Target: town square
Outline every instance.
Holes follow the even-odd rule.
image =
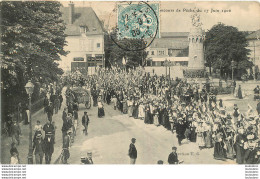
[[[260,113],[260,28],[259,19],[260,5],[256,2],[199,2],[193,3],[177,2],[91,2],[27,1],[0,1],[2,23],[1,27],[1,164],[159,164],[260,164],[260,125],[259,121]]]

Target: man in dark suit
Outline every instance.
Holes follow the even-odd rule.
[[[84,130],[82,130],[86,133],[84,134],[87,135],[87,131],[89,122],[89,118],[86,111],[85,111],[83,116],[82,119],[82,125],[84,126]]]
[[[45,162],[46,164],[50,164],[52,155],[54,151],[54,138],[51,136],[53,135],[52,132],[47,132],[47,134],[46,134],[44,139],[45,147],[45,152],[44,150],[45,156]]]
[[[178,154],[176,153],[177,149],[177,147],[172,147],[172,152],[169,154],[168,159],[168,163],[171,164],[178,164],[179,162],[178,158]]]
[[[131,141],[132,142],[129,147],[129,154],[130,160],[130,164],[135,164],[137,156],[137,150],[135,146],[136,139],[134,138],[132,138]]]

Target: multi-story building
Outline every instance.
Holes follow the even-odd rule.
[[[171,61],[176,64],[184,65],[188,65],[188,57],[184,58],[180,58],[176,57],[183,49],[188,48],[189,44],[189,42],[188,38],[189,32],[161,32],[160,37],[160,38],[155,39],[147,49],[148,56],[147,57],[147,66],[164,66],[164,61],[166,60]]]
[[[70,3],[68,7],[62,7],[61,10],[62,14],[62,18],[66,24],[66,30],[65,30],[67,45],[64,49],[70,52],[66,57],[61,57],[60,67],[66,71],[74,71],[77,69],[81,71],[86,71],[91,72],[97,66],[101,67],[105,65],[104,58],[104,30],[102,22],[99,19],[94,11],[91,7],[74,7],[74,3]]]
[[[247,48],[251,50],[249,56],[250,59],[253,63],[256,68],[252,68],[255,70],[256,69],[260,70],[260,30],[258,30],[250,34],[246,37],[248,41],[248,46]]]

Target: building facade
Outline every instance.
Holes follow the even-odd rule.
[[[249,56],[249,58],[253,63],[255,67],[254,69],[253,67],[253,70],[254,74],[259,73],[256,75],[258,79],[259,78],[260,78],[259,72],[260,70],[260,30],[258,30],[248,35],[246,38],[248,41],[248,46],[247,48],[251,50]]]
[[[105,63],[104,60],[104,30],[102,22],[99,19],[94,11],[91,7],[74,7],[74,3],[70,3],[68,7],[62,7],[61,10],[62,14],[62,18],[66,24],[66,30],[65,30],[67,45],[64,49],[70,53],[65,57],[61,57],[60,67],[65,71],[73,71],[78,70],[84,72],[88,71],[90,74],[96,66],[103,67]]]
[[[176,57],[183,49],[188,48],[189,44],[188,37],[189,33],[187,32],[161,32],[160,37],[160,38],[154,40],[151,44],[146,50],[148,55],[147,56],[147,61],[146,66],[165,66],[164,62],[165,60],[172,61],[172,62],[176,61],[176,63],[172,63],[172,65],[188,65],[187,62],[187,58],[180,58]],[[181,60],[185,60],[182,64]]]

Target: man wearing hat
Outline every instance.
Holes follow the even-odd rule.
[[[46,134],[44,139],[45,147],[45,152],[44,150],[45,156],[45,162],[46,164],[50,164],[52,155],[54,151],[54,139],[52,135],[53,135],[52,132],[47,132],[47,134]]]
[[[84,131],[86,136],[87,135],[87,131],[89,122],[89,118],[87,114],[87,111],[85,111],[83,116],[82,119],[82,124],[84,128],[83,133]]]
[[[177,149],[178,148],[174,146],[173,148],[172,146],[172,152],[169,154],[168,159],[168,163],[171,164],[178,164],[179,162],[178,158],[178,154],[176,153]]]
[[[42,134],[38,133],[40,134],[37,134],[36,139],[33,143],[33,152],[34,150],[36,164],[42,164],[44,153],[45,151],[45,147],[44,142],[42,138]]]
[[[135,146],[136,139],[134,138],[132,138],[131,141],[131,143],[129,147],[129,153],[128,154],[130,158],[130,164],[135,164],[137,156],[137,150]]]
[[[69,149],[70,145],[70,136],[72,132],[71,130],[68,130],[66,135],[64,136],[63,143],[63,164],[68,164],[67,161],[69,159],[70,155]]]

